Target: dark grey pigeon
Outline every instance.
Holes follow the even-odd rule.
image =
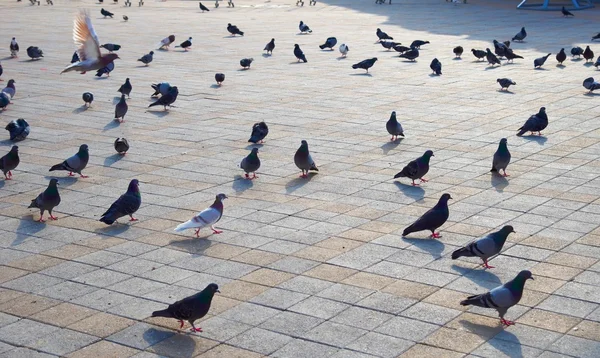
[[[566,60],[567,56],[565,52],[564,48],[561,48],[560,52],[556,55],[556,60],[562,65],[565,60]]]
[[[99,221],[103,222],[108,225],[113,224],[118,219],[124,216],[130,216],[130,221],[138,221],[132,215],[138,210],[141,205],[141,195],[139,189],[139,181],[136,179],[131,180],[126,193],[120,196],[101,217]]]
[[[569,11],[564,7],[566,6],[562,6],[561,13],[562,11],[563,17],[567,17],[571,16],[572,17],[575,15]]]
[[[376,33],[376,34],[379,39],[379,41],[386,40],[393,40],[393,37],[389,36],[388,34],[384,32],[379,28],[377,28]]]
[[[503,319],[509,308],[518,304],[522,297],[525,283],[527,279],[533,279],[531,271],[523,270],[512,280],[501,286],[495,288],[489,292],[483,294],[470,296],[467,299],[460,302],[461,306],[466,306],[470,305],[487,308],[493,308],[497,310],[502,324],[507,326],[514,325],[514,322]]]
[[[591,41],[598,39],[600,39],[600,33],[599,33],[595,35],[591,38]],[[12,47],[11,49],[11,55],[12,53]],[[14,38],[13,39],[14,41]]]
[[[547,59],[551,54],[552,53],[549,53],[545,56],[541,57],[534,60],[534,68],[541,68]]]
[[[523,126],[519,128],[519,133],[518,131],[517,136],[521,136],[527,132],[533,132],[531,133],[538,132],[541,137],[541,131],[547,127],[548,123],[548,118],[546,112],[546,107],[541,107],[538,113],[530,116]]]
[[[33,46],[31,46],[27,48],[27,53],[29,57],[33,60],[37,60],[43,57],[43,52],[40,48]]]
[[[124,116],[127,114],[128,110],[128,106],[125,99],[125,94],[122,94],[120,100],[117,104],[115,108],[115,120],[119,120],[122,124],[124,121]]]
[[[10,79],[8,82],[6,87],[2,89],[2,91],[1,92],[6,94],[10,97],[8,98],[11,99],[15,97],[16,93],[16,88],[15,83],[16,83],[14,79]]]
[[[463,54],[464,50],[462,46],[458,46],[453,49],[453,53],[454,53],[456,58],[461,58],[462,54]]]
[[[448,201],[453,198],[448,193],[444,193],[440,198],[436,205],[425,213],[416,221],[405,229],[404,230],[402,236],[404,237],[414,232],[428,230],[432,232],[431,238],[440,238],[441,236],[439,232],[436,233],[435,230],[442,226],[447,220],[449,216]]]
[[[589,77],[584,80],[583,83],[584,88],[588,89],[589,91],[589,93],[591,93],[595,90],[596,90],[600,89],[600,83],[595,81],[593,77]]]
[[[129,150],[129,146],[128,142],[126,138],[117,138],[114,143],[114,148],[117,152],[117,153],[121,155],[125,155],[128,150]]]
[[[107,43],[100,46],[100,47],[105,49],[109,51],[109,53],[115,52],[119,50],[121,47],[120,45],[111,43]]]
[[[67,159],[63,162],[59,164],[53,166],[48,170],[51,171],[62,170],[69,171],[69,176],[73,176],[73,172],[77,173],[83,178],[87,178],[89,177],[82,174],[82,170],[87,166],[89,159],[89,152],[87,144],[82,144],[76,154]]]
[[[430,158],[434,156],[433,151],[427,150],[422,156],[410,162],[398,173],[394,177],[394,179],[404,177],[406,177],[412,180],[412,186],[419,186],[415,182],[418,178],[422,182],[426,182],[429,180],[422,178],[427,174],[429,170],[429,166]]]
[[[493,54],[489,48],[486,48],[486,58],[488,62],[489,65],[493,66],[496,64],[501,65],[501,63],[497,56]]]
[[[494,39],[493,41],[494,47],[494,53],[499,57],[504,57],[505,55],[505,53],[508,48],[508,46],[506,46],[506,44],[499,42],[498,41]]]
[[[431,43],[428,41],[416,40],[412,42],[410,46],[412,48],[420,49],[420,47],[426,44],[427,44]]]
[[[44,192],[40,193],[36,198],[32,200],[28,208],[39,208],[40,212],[40,217],[39,222],[45,222],[43,215],[45,211],[49,211],[49,219],[53,220],[57,220],[59,218],[52,216],[52,210],[61,203],[61,199],[57,187],[58,183],[58,179],[52,178],[47,188]]]
[[[249,69],[251,65],[251,63],[255,60],[252,58],[245,58],[241,60],[240,61],[240,66],[241,66],[245,69]]]
[[[523,57],[519,55],[514,53],[512,49],[508,48],[505,51],[505,57],[507,60],[507,62],[513,63],[514,59],[523,59]]]
[[[275,40],[273,37],[270,42],[267,44],[263,50],[263,51],[267,51],[267,54],[271,54],[272,56],[272,53],[275,47]]]
[[[600,65],[600,55],[596,60],[593,65],[594,66],[595,66],[597,70]]]
[[[130,98],[130,94],[132,90],[132,86],[129,78],[126,78],[126,80],[124,84],[119,87],[118,92],[128,96],[128,98]]]
[[[507,147],[507,139],[503,137],[500,141],[497,151],[494,153],[492,167],[490,172],[495,173],[499,173],[500,170],[503,170],[503,176],[505,177],[510,176],[506,173],[506,169],[510,162],[511,155]]]
[[[103,15],[105,19],[108,15],[108,17],[113,18],[114,14],[108,11],[103,8],[101,8],[101,15]]]
[[[400,45],[396,45],[392,47],[395,51],[400,53],[401,54],[406,52],[410,50],[410,48],[405,46]]]
[[[308,27],[310,26],[306,25],[303,21],[300,21],[299,24],[299,29],[301,32],[302,33],[312,33],[312,30]]]
[[[95,76],[100,77],[105,74],[107,74],[107,77],[110,77],[110,71],[111,73],[114,69],[115,68],[114,61],[109,63],[106,66],[98,70]]]
[[[156,84],[152,84],[151,86],[155,92],[150,96],[154,98],[155,98],[159,95],[163,96],[164,95],[168,93],[168,91],[171,87],[169,83],[165,82],[163,82]]]
[[[306,57],[303,52],[300,48],[298,44],[295,44],[294,47],[294,54],[298,61],[298,62],[303,61],[305,64],[307,61]]]
[[[151,107],[159,105],[163,105],[165,111],[166,110],[167,110],[166,106],[171,107],[172,105],[176,100],[179,94],[177,86],[174,86],[169,89],[168,93],[159,98],[157,101],[149,105],[148,107]]]
[[[402,126],[401,125],[397,120],[395,111],[393,111],[389,119],[386,124],[386,128],[388,132],[392,137],[391,136],[391,141],[398,139],[398,135],[404,137],[403,130]]]
[[[9,132],[11,141],[21,141],[25,139],[29,135],[30,131],[30,126],[24,119],[20,118],[12,121],[4,128]]]
[[[84,100],[84,104],[86,107],[90,107],[92,102],[93,102],[94,98],[93,94],[90,92],[84,92],[82,96],[82,100]]]
[[[365,69],[368,74],[369,67],[370,69],[375,63],[378,59],[376,58],[370,58],[372,59],[367,59],[353,65],[352,66],[353,69]]]
[[[263,143],[264,138],[268,135],[269,131],[268,127],[264,121],[263,122],[259,122],[254,124],[252,128],[252,131],[251,136],[248,142],[255,143]]]
[[[442,75],[442,65],[440,61],[436,58],[434,58],[431,63],[430,65],[430,69],[434,72],[432,73],[435,74],[439,76]]]
[[[244,36],[244,32],[240,30],[237,26],[233,25],[230,23],[228,23],[227,30],[229,32],[234,36],[237,34],[241,35],[239,36]]]
[[[392,49],[394,46],[401,45],[401,43],[398,43],[390,41],[381,41],[380,44],[385,48],[388,50]]]
[[[515,232],[512,226],[508,225],[498,231],[489,234],[472,242],[465,246],[453,252],[451,256],[453,260],[463,257],[478,257],[482,259],[484,268],[490,269],[495,267],[488,265],[488,259],[500,253],[506,241],[509,234]]]
[[[297,167],[302,170],[301,178],[307,178],[309,170],[318,171],[317,167],[309,152],[308,144],[306,140],[302,140],[301,145],[295,154],[294,161]]]
[[[239,166],[244,170],[246,179],[253,179],[258,178],[255,172],[259,169],[261,164],[258,155],[258,148],[252,148],[251,153],[242,160]],[[249,176],[249,173],[253,173],[252,177]]]
[[[590,61],[591,60],[593,60],[594,56],[594,52],[591,50],[589,46],[586,46],[586,48],[583,53],[583,56],[586,61],[586,63]]]
[[[11,180],[13,175],[12,176],[12,171],[19,165],[20,159],[18,153],[18,146],[13,146],[7,154],[0,158],[0,169],[3,173],[5,177],[5,180]]]
[[[215,76],[215,80],[218,86],[221,86],[225,79],[225,75],[222,73],[216,73]]]
[[[508,91],[508,88],[512,85],[516,85],[516,82],[515,82],[508,78],[498,78],[497,81],[501,86],[501,90],[505,90]]]
[[[177,319],[180,323],[180,330],[183,326],[185,321],[189,322],[192,326],[191,331],[196,332],[202,332],[202,328],[196,328],[194,324],[195,321],[205,316],[209,311],[214,294],[220,292],[217,284],[211,283],[202,291],[194,295],[187,297],[168,306],[168,309],[153,312],[151,317],[164,317]]]
[[[205,11],[210,11],[209,9],[200,2],[199,3],[199,7],[203,13]]]
[[[319,48],[323,50],[323,49],[328,48],[333,51],[333,47],[337,44],[337,39],[334,37],[331,37],[327,38],[324,44],[320,45],[319,44]]]
[[[409,50],[399,55],[400,58],[404,58],[411,61],[415,61],[419,56],[420,54],[418,49],[414,48],[410,48]]]
[[[512,38],[512,41],[517,41],[521,42],[527,37],[527,33],[524,27],[522,27],[520,31]]]
[[[0,109],[5,109],[8,105],[12,103],[10,100],[11,100],[10,95],[6,93],[2,92],[0,92]]]
[[[571,52],[572,57],[576,56],[581,57],[581,55],[583,55],[584,50],[580,47],[576,46],[578,47],[573,47],[570,52]]]
[[[175,47],[185,48],[183,50],[187,52],[190,47],[191,49],[192,43],[192,37],[189,37],[188,40],[187,40],[183,42],[178,46]]]
[[[153,56],[154,52],[152,51],[149,52],[149,53],[143,56],[137,60],[143,63],[147,66],[153,61]]]
[[[486,57],[486,51],[473,49],[471,51],[475,57],[479,60],[480,60]]]

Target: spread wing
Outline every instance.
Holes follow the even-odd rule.
[[[74,20],[73,37],[74,42],[78,47],[77,51],[81,61],[83,62],[87,60],[96,60],[100,58],[99,41],[93,27],[88,13],[82,10]]]

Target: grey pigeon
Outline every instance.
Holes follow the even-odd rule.
[[[10,44],[9,49],[10,49],[11,57],[15,58],[18,57],[19,47],[15,37],[13,37]]]
[[[126,193],[120,196],[101,217],[99,221],[103,222],[108,225],[113,224],[118,219],[124,216],[130,216],[130,221],[138,221],[132,215],[138,210],[141,205],[141,195],[139,189],[139,181],[136,179],[131,180]]]
[[[541,137],[541,131],[547,127],[548,123],[548,118],[546,112],[546,107],[541,107],[538,113],[530,116],[523,126],[519,128],[519,133],[518,131],[517,136],[521,136],[527,132],[533,132],[531,133],[538,132]]]
[[[37,60],[43,57],[43,52],[39,47],[33,46],[31,46],[27,48],[27,53],[29,57],[33,60]]]
[[[565,60],[566,60],[567,56],[565,52],[564,48],[561,48],[561,49],[557,55],[556,54],[556,59],[558,63],[562,65]]]
[[[593,65],[594,66],[595,66],[597,70],[600,65],[600,55],[596,60]]]
[[[420,47],[426,44],[427,44],[431,43],[428,41],[416,40],[412,42],[410,46],[412,48],[420,49]]]
[[[505,51],[505,57],[507,60],[507,64],[508,62],[513,63],[514,61],[514,59],[523,59],[523,57],[519,55],[514,53],[512,49],[508,48]]]
[[[6,87],[2,89],[2,93],[6,93],[9,97],[11,99],[15,97],[16,93],[16,88],[15,83],[16,83],[14,79],[10,79],[8,82]]]
[[[89,152],[87,144],[82,144],[76,154],[67,159],[63,162],[59,164],[53,166],[48,170],[51,171],[62,170],[69,171],[69,176],[73,176],[73,172],[80,174],[81,178],[87,178],[88,176],[83,175],[82,170],[87,166],[89,159]]]
[[[246,178],[251,180],[257,178],[256,174],[255,172],[259,169],[261,164],[260,160],[258,156],[258,148],[252,148],[251,153],[242,160],[239,166],[244,170]],[[253,173],[252,177],[249,176],[249,173]]]
[[[508,78],[498,78],[497,81],[501,86],[501,90],[504,90],[508,91],[508,88],[512,85],[516,85],[516,82]]]
[[[12,141],[21,141],[25,139],[29,135],[30,131],[30,126],[24,119],[20,118],[12,121],[4,128],[9,132],[11,142]],[[3,94],[0,94],[0,98]]]
[[[49,211],[49,219],[53,220],[57,220],[58,218],[52,215],[52,210],[61,203],[61,199],[57,188],[58,182],[56,178],[51,179],[49,184],[45,191],[39,194],[36,198],[32,200],[28,208],[39,208],[40,212],[40,217],[39,222],[45,222],[43,215],[45,211]]]
[[[4,110],[8,105],[12,103],[10,100],[11,100],[10,95],[6,94],[8,93],[0,92],[0,109]]]
[[[275,40],[273,37],[269,43],[267,43],[267,44],[263,50],[263,51],[267,51],[267,54],[272,54],[273,51],[275,47]]]
[[[222,233],[222,231],[215,229],[214,226],[222,217],[224,207],[223,204],[223,200],[227,198],[227,195],[220,193],[216,197],[212,205],[199,213],[191,219],[177,226],[173,231],[180,232],[190,228],[194,228],[196,237],[199,237],[199,231],[206,226],[210,226],[211,230],[216,234]]]
[[[434,72],[433,73],[439,76],[442,75],[442,65],[440,61],[436,58],[434,58],[431,63],[430,65],[430,69]]]
[[[346,57],[348,52],[349,52],[349,47],[345,44],[341,44],[338,48],[343,57]]]
[[[154,98],[155,98],[159,96],[160,95],[162,96],[168,93],[168,91],[171,87],[169,83],[165,82],[161,82],[157,84],[152,84],[151,86],[155,92],[150,96]]]
[[[418,49],[414,48],[410,48],[410,49],[403,53],[399,55],[400,58],[404,58],[410,61],[414,61],[419,57],[420,53]]]
[[[217,85],[221,86],[225,79],[225,75],[222,73],[216,73],[215,76],[215,80],[217,83]]]
[[[474,49],[471,50],[471,51],[475,57],[479,60],[480,60],[486,57],[486,51]]]
[[[11,149],[7,154],[0,158],[0,169],[3,173],[5,177],[5,180],[12,180],[12,171],[20,164],[20,159],[18,153],[18,146],[14,145]]]
[[[401,43],[397,43],[392,41],[381,41],[380,44],[385,48],[388,50],[391,50],[394,46],[401,45]]]
[[[92,102],[93,102],[94,98],[93,94],[90,92],[84,92],[82,96],[82,100],[84,101],[84,106],[89,107],[90,107]]]
[[[252,58],[245,58],[241,60],[240,61],[240,66],[245,69],[249,69],[251,65],[251,63],[255,60]]]
[[[379,28],[377,28],[376,33],[376,34],[379,39],[379,41],[386,40],[393,40],[393,37],[389,36],[388,34],[384,32]]]
[[[200,2],[199,3],[199,7],[203,13],[205,11],[210,11],[209,9]]]
[[[598,39],[600,39],[600,33],[599,33],[595,35],[591,38],[591,41]],[[12,55],[12,50],[11,53]],[[13,39],[14,41],[14,38]]]
[[[490,172],[495,173],[499,173],[500,170],[503,170],[504,174],[502,175],[505,177],[510,176],[506,173],[506,169],[510,162],[511,155],[507,147],[507,139],[503,137],[500,141],[497,151],[494,153],[492,167]]]
[[[143,63],[147,66],[153,61],[153,56],[154,52],[152,51],[151,50],[148,54],[144,55],[136,61],[139,61]]]
[[[124,84],[120,86],[120,87],[117,92],[119,92],[123,94],[128,96],[128,98],[130,98],[130,94],[132,90],[132,86],[129,78],[126,78],[126,80]]]
[[[239,36],[244,36],[244,32],[240,30],[237,26],[233,25],[230,23],[228,23],[227,30],[229,32],[234,36],[237,34],[241,35]]]
[[[124,122],[124,118],[128,111],[128,106],[125,99],[125,94],[122,94],[120,99],[118,103],[116,104],[115,109],[115,120],[119,120],[120,124]]]
[[[462,46],[458,46],[453,49],[453,53],[455,54],[455,58],[461,58],[462,54],[463,54],[464,50]]]
[[[169,35],[169,36],[161,40],[160,44],[159,45],[159,49],[164,50],[168,50],[170,45],[175,41],[175,35]]]
[[[486,48],[486,58],[488,62],[489,65],[493,66],[496,64],[501,65],[501,63],[497,56],[493,54],[489,48]]]
[[[109,51],[111,53],[120,50],[121,46],[117,44],[107,43],[100,46],[100,47],[105,49]]]
[[[575,46],[577,47],[573,47],[570,52],[571,52],[572,57],[576,56],[581,57],[581,54],[582,56],[584,51],[581,47]]]
[[[527,37],[527,33],[524,27],[522,27],[520,31],[512,38],[512,41],[517,41],[521,42]]]
[[[546,54],[548,55],[538,58],[537,57],[534,61],[534,68],[541,68],[547,59],[551,54],[551,53]]]
[[[374,57],[374,58],[364,60],[360,62],[353,65],[352,66],[353,69],[358,69],[358,68],[367,70],[366,71],[367,74],[370,67],[371,68],[375,63],[378,59]]]
[[[418,178],[422,182],[428,182],[428,180],[423,178],[429,171],[429,167],[430,157],[434,156],[433,151],[427,150],[422,156],[410,162],[398,173],[394,177],[394,179],[406,177],[412,180],[412,186],[419,186],[415,182]]]
[[[506,320],[504,317],[509,308],[519,303],[522,297],[525,283],[527,279],[533,279],[531,271],[523,270],[512,280],[501,286],[497,287],[486,293],[467,297],[467,299],[460,302],[461,306],[466,306],[470,305],[487,308],[493,308],[497,310],[502,324],[507,326],[514,325],[514,322]]]
[[[508,46],[506,44],[499,42],[498,41],[494,39],[493,41],[494,47],[494,53],[499,57],[504,57],[507,49],[508,49]]]
[[[294,160],[295,164],[298,168],[302,170],[301,178],[307,178],[309,170],[318,171],[317,167],[309,152],[308,144],[306,140],[302,140],[301,145],[294,155]]]
[[[453,260],[463,257],[478,257],[482,259],[484,268],[490,269],[495,267],[488,265],[488,259],[500,253],[506,241],[509,234],[515,232],[512,226],[507,225],[498,231],[489,234],[472,242],[465,246],[453,252],[451,256]]]
[[[183,48],[185,49],[183,50],[187,52],[190,47],[191,49],[192,43],[192,37],[189,37],[188,40],[187,40],[183,42],[178,46],[177,47]]]
[[[422,215],[419,219],[409,226],[403,231],[402,236],[404,237],[414,232],[428,230],[432,232],[431,238],[440,238],[441,236],[439,232],[436,233],[435,230],[443,225],[447,220],[449,216],[448,201],[453,198],[448,193],[444,193],[440,198],[437,204],[431,209]]]
[[[298,62],[303,61],[305,64],[307,61],[306,57],[303,52],[300,48],[298,44],[295,44],[294,47],[294,54],[298,61]]]
[[[586,46],[586,47],[583,53],[583,56],[586,61],[586,63],[590,61],[591,60],[593,60],[594,56],[594,52],[591,50],[589,46]]]
[[[117,152],[117,153],[121,155],[125,155],[128,150],[129,150],[129,146],[128,142],[126,138],[117,138],[114,143],[114,148]]]
[[[299,24],[299,29],[301,33],[312,33],[312,30],[308,27],[310,26],[306,25],[303,21],[300,21]]]
[[[151,107],[159,105],[163,105],[165,111],[166,110],[167,110],[166,106],[171,107],[172,105],[176,100],[179,94],[177,86],[172,86],[166,94],[161,97],[156,101],[147,107]]]
[[[393,110],[389,119],[386,123],[386,128],[388,132],[392,137],[391,136],[391,141],[398,139],[398,135],[404,137],[402,125],[397,121],[395,110],[394,112]]]
[[[584,88],[588,89],[589,91],[589,93],[591,93],[595,90],[596,90],[600,89],[600,83],[595,81],[593,77],[589,77],[584,80],[583,83]]]
[[[564,7],[566,6],[562,6],[561,13],[562,11],[563,17],[570,17],[568,16],[574,17],[574,14],[569,11]]]
[[[168,306],[168,309],[153,312],[151,317],[159,317],[174,318],[180,321],[180,330],[183,326],[185,321],[189,322],[192,325],[191,332],[202,332],[202,328],[196,328],[194,324],[195,321],[205,316],[209,311],[214,294],[220,292],[217,284],[211,283],[202,291],[194,295],[187,297]]]
[[[108,76],[106,77],[110,77],[110,72],[112,72],[113,71],[115,67],[114,62],[109,62],[106,66],[98,70],[95,76],[100,77],[105,74]]]
[[[328,38],[327,38],[324,44],[320,45],[319,44],[319,48],[323,50],[323,49],[328,48],[333,51],[333,47],[337,44],[337,39],[334,37],[330,37]]]
[[[254,124],[252,128],[252,132],[250,138],[247,142],[256,143],[263,143],[264,138],[268,135],[269,131],[268,127],[264,121],[263,122],[259,122]]]

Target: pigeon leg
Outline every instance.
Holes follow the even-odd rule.
[[[511,176],[507,174],[505,170],[506,169],[503,169],[504,173],[503,176],[506,177]]]
[[[433,238],[441,238],[441,235],[438,231],[437,233],[433,232],[431,236]]]
[[[80,178],[88,178],[90,177],[82,174],[81,175],[80,173]]]
[[[420,182],[428,182],[429,180],[422,178],[420,178]]]
[[[190,322],[192,326],[192,328],[190,328],[190,331],[195,332],[203,332],[202,328],[196,328],[194,324],[191,322]]]
[[[483,267],[487,269],[496,268],[494,267],[489,265],[487,260],[484,260]]]
[[[414,179],[412,179],[412,186],[420,186],[420,184],[415,183]]]
[[[246,172],[245,177],[246,179],[250,179],[249,176],[248,172],[247,174]]]
[[[184,321],[183,320],[179,320],[180,324],[180,330],[184,325]]]
[[[70,171],[68,176],[73,176],[75,175],[71,172]]]
[[[200,230],[199,228],[195,230],[195,234],[197,238],[199,238],[199,234]]]
[[[131,215],[129,215],[130,217],[130,221],[129,219],[130,223],[132,221],[137,221],[139,220],[135,218]]]
[[[540,130],[539,132],[538,130],[538,136],[541,136],[542,135]]]
[[[49,219],[50,218],[52,220],[57,220],[58,218],[54,216],[50,213]]]
[[[501,320],[502,324],[508,326],[515,325],[515,322],[513,321],[509,321],[503,318],[499,319]]]
[[[254,177],[250,178],[251,180],[259,177],[255,175],[257,174],[255,173],[254,171],[253,176]]]
[[[390,141],[394,141],[394,137],[393,134],[390,140]]]
[[[223,231],[218,230],[214,228],[215,227],[211,225],[211,228],[215,234],[219,234],[223,232]]]

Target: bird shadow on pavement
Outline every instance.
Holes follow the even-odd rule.
[[[600,95],[600,93],[588,92],[587,92],[583,94],[585,95],[583,96],[591,97],[595,97],[599,95]]]
[[[192,232],[193,237],[183,237],[179,240],[174,240],[170,241],[168,246],[173,246],[177,248],[190,253],[199,255],[203,253],[207,249],[213,245],[213,241],[209,240],[208,237],[212,235],[210,229],[205,229],[205,236],[201,236],[197,238],[194,233],[195,229],[187,230]]]
[[[214,89],[218,88],[221,88],[221,86],[217,84],[213,84],[209,87],[212,88],[216,88]]]
[[[13,59],[13,58],[12,56],[8,56],[6,57],[1,59],[0,61],[7,61],[11,59]]]
[[[396,148],[401,142],[403,138],[402,138],[395,139],[397,140],[387,142],[384,144],[380,146],[384,155],[386,155],[392,150]]]
[[[95,76],[94,79],[97,80],[105,80],[110,78],[107,76]]]
[[[557,64],[556,67],[562,69],[566,68],[566,66],[562,64]]]
[[[306,62],[300,61],[293,61],[295,62],[290,62],[291,65],[298,64],[303,64]]]
[[[19,225],[15,231],[16,236],[10,246],[17,246],[22,243],[28,238],[41,231],[46,227],[46,223],[40,223],[34,219],[34,214],[28,214],[19,219]],[[36,207],[37,213],[39,216],[39,211]],[[45,214],[47,215],[47,211]]]
[[[583,58],[579,57],[577,58],[572,58],[571,61],[574,62],[579,62],[583,60]]]
[[[526,136],[522,136],[522,138],[527,140],[536,142],[540,145],[544,145],[547,140],[548,140],[547,137],[543,136],[533,135],[530,135]]]
[[[88,107],[84,105],[82,106],[77,108],[72,111],[73,114],[77,114],[87,111]]]
[[[169,114],[169,111],[167,110],[158,111],[152,110],[148,110],[145,112],[150,113],[160,118],[161,118]]]
[[[434,259],[440,259],[444,250],[445,246],[441,241],[434,239],[426,238],[420,239],[412,238],[408,238],[403,236],[402,240],[408,244],[413,245],[421,250],[426,252],[430,254]]]
[[[317,173],[313,172],[309,172],[307,177],[306,178],[298,177],[291,180],[285,185],[286,191],[289,194],[302,187],[308,183],[309,182],[310,182],[313,176],[317,175]]]
[[[455,57],[454,59],[453,57],[453,61],[459,61],[463,59],[459,57]]]
[[[534,70],[541,71],[549,71],[545,68],[541,67],[537,67],[535,68],[534,69]]]
[[[144,340],[153,345],[152,348],[157,357],[164,357],[173,356],[174,352],[177,352],[176,357],[189,358],[196,356],[198,348],[197,347],[197,342],[193,337],[196,336],[192,333],[184,333],[180,331],[174,334],[172,331],[167,330],[157,329],[152,327],[145,331],[143,335]],[[162,341],[156,344],[157,340],[161,340]]]
[[[121,160],[124,156],[117,153],[114,154],[106,158],[105,159],[103,165],[106,166],[110,167],[113,164]]]
[[[401,182],[397,181],[394,181],[394,183],[399,190],[406,196],[415,199],[415,201],[420,201],[424,198],[425,194],[425,190],[422,187],[418,186],[414,186],[410,184],[405,184]]]
[[[246,179],[245,177],[240,175],[236,175],[232,184],[232,188],[236,193],[240,193],[253,187],[253,180]]]
[[[249,68],[242,68],[240,69],[236,70],[238,71],[247,71],[251,69]]]
[[[271,57],[271,55],[266,53],[264,53],[263,52],[262,57],[267,58]]]
[[[17,141],[13,141],[9,139],[5,139],[0,141],[0,146],[4,146],[11,147],[14,145],[17,145]]]
[[[491,70],[499,68],[501,68],[501,66],[487,66],[485,69],[485,71]]]
[[[52,179],[56,179],[58,180],[59,190],[60,188],[61,187],[67,187],[75,183],[79,180],[77,176],[68,176],[60,177],[49,175],[45,176],[44,175],[44,179],[49,181]]]
[[[494,187],[497,192],[503,192],[503,190],[507,187],[509,183],[505,176],[500,175],[496,175],[494,172],[490,177],[490,181],[492,186]]]
[[[364,72],[366,73],[351,73],[350,76],[361,76],[372,77],[372,74],[370,73]]]
[[[335,59],[339,61],[348,58],[345,56],[340,56]]]
[[[146,68],[150,66],[147,65],[139,65],[134,68]]]
[[[434,73],[433,73],[429,74],[430,79],[431,78],[436,77],[441,77],[441,75],[438,75]]]
[[[460,320],[459,322],[467,331],[479,336],[485,340],[494,348],[503,353],[508,357],[523,357],[523,354],[520,340],[514,334],[509,332],[505,329],[500,324],[494,327],[492,326],[478,324],[464,320]],[[501,334],[502,338],[494,338],[494,337]]]
[[[119,127],[120,123],[118,120],[112,120],[106,124],[103,129],[103,131],[107,131],[114,128]]]
[[[118,104],[121,98],[120,96],[114,96],[112,102],[113,106],[114,105]]]
[[[463,276],[480,286],[488,290],[490,290],[502,284],[501,280],[497,276],[487,269],[476,269],[468,268],[460,266],[453,264],[451,268],[455,271],[459,272]]]
[[[499,89],[498,91],[499,93],[508,94],[515,94],[515,93],[509,90],[505,90]]]
[[[0,189],[4,187],[6,182],[6,179],[2,178],[0,178]]]

